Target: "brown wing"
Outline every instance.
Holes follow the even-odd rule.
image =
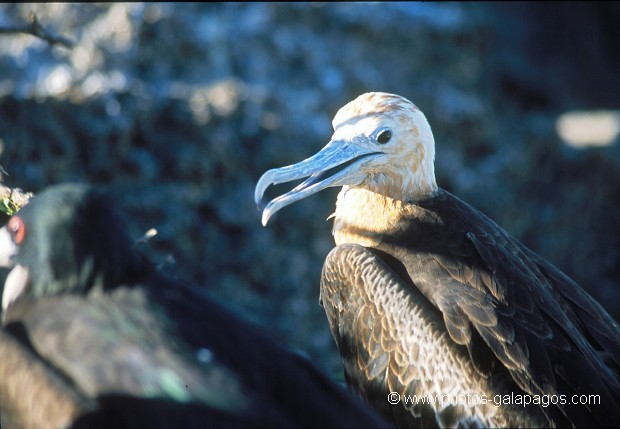
[[[96,289],[88,294],[67,294],[42,297],[34,301],[24,299],[8,309],[6,329],[23,333],[19,337],[32,346],[48,366],[71,381],[88,397],[98,400],[99,412],[81,419],[76,427],[130,427],[199,427],[385,427],[389,424],[330,380],[307,360],[285,349],[269,338],[267,334],[237,317],[196,288],[183,287],[180,283],[165,283],[158,277],[157,287],[119,287],[104,293]]]
[[[578,321],[578,325],[585,334],[593,348],[597,351],[610,368],[618,375],[620,374],[620,326],[604,309],[601,305],[571,279],[550,263],[523,246],[523,250],[531,260],[535,261],[541,271],[553,285],[557,285],[556,290],[569,304],[569,308],[573,319]]]
[[[68,427],[77,417],[95,409],[97,404],[85,396],[47,366],[29,349],[16,340],[12,335],[0,329],[0,426],[19,428]]]
[[[401,233],[387,236],[379,248],[397,259],[405,268],[413,283],[443,315],[446,328],[455,342],[468,347],[471,358],[478,369],[484,369],[486,362],[479,358],[474,334],[479,335],[523,391],[533,395],[564,395],[568,403],[574,395],[599,395],[600,406],[559,404],[558,408],[572,425],[613,425],[620,417],[620,385],[617,374],[607,364],[600,347],[608,347],[607,352],[613,355],[617,350],[620,339],[617,326],[598,304],[575,284],[512,237],[486,216],[447,192],[442,192],[438,197],[421,204],[423,210],[417,214],[418,218],[403,223]],[[582,315],[590,312],[587,319]]]
[[[149,302],[142,288],[119,288],[107,294],[96,292],[89,295],[68,294],[41,298],[28,304],[16,322],[8,323],[8,327],[22,325],[28,340],[39,354],[62,372],[68,375],[81,390],[91,397],[117,392],[138,396],[170,398],[183,402],[202,401],[224,409],[232,407],[227,401],[234,398],[243,406],[245,400],[238,379],[218,362],[202,362],[195,358],[188,349],[178,345],[165,335],[172,331],[168,326],[172,324],[165,316],[159,313],[155,303]],[[210,393],[210,389],[217,389],[218,395]]]
[[[340,348],[350,382],[368,398],[385,406],[385,401],[372,392],[389,393],[390,383],[401,383],[401,391],[424,392],[428,387],[419,385],[418,374],[412,375],[411,362],[401,359],[406,350],[448,337],[447,350],[465,350],[466,357],[446,361],[459,369],[448,380],[464,379],[468,373],[462,361],[467,360],[480,378],[488,380],[490,392],[525,393],[552,400],[557,404],[525,408],[529,416],[517,416],[516,425],[529,425],[517,419],[538,419],[543,413],[548,424],[583,426],[602,425],[611,426],[620,421],[620,385],[616,371],[620,338],[618,326],[593,299],[559,271],[527,249],[484,215],[443,190],[437,197],[420,204],[419,210],[403,220],[390,232],[380,236],[380,243],[358,261],[345,250],[334,250],[325,263],[321,293],[332,331]],[[354,274],[363,260],[365,266],[373,266],[380,281]],[[427,359],[428,375],[441,373],[441,364],[418,355],[417,360]],[[435,334],[423,338],[411,333],[425,326],[433,326]],[[589,394],[591,404],[573,405],[571,401],[585,398]],[[390,300],[386,301],[387,283],[391,285]],[[376,287],[380,292],[368,292]],[[385,348],[385,343],[396,349]]]
[[[471,425],[498,426],[535,426],[549,424],[542,409],[524,411],[523,407],[495,407],[491,401],[492,396],[518,390],[505,368],[494,368],[494,376],[480,374],[471,360],[466,346],[455,344],[445,327],[443,315],[416,288],[403,279],[404,268],[399,270],[395,261],[386,262],[391,256],[354,244],[345,244],[334,248],[325,261],[321,284],[321,297],[333,335],[341,353],[348,383],[370,403],[402,427]],[[466,403],[441,403],[405,402],[415,398],[439,399],[446,395],[487,395],[489,402],[468,407]],[[388,394],[397,395],[401,400],[396,404],[390,404]],[[484,346],[479,336],[474,335],[480,346]],[[487,352],[486,360],[490,360],[491,354]]]

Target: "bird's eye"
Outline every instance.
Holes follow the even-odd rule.
[[[18,245],[22,243],[25,237],[26,232],[25,225],[22,219],[17,216],[12,216],[7,224],[7,228],[10,233],[14,243]]]
[[[392,136],[392,132],[388,129],[383,129],[385,130],[382,130],[377,134],[376,141],[381,144],[385,144],[389,142]]]

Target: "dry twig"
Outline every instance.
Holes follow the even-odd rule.
[[[47,42],[51,45],[61,45],[69,49],[70,49],[76,44],[72,40],[64,36],[56,34],[44,28],[39,21],[35,13],[31,11],[28,16],[29,23],[25,25],[19,26],[0,27],[0,34],[29,34],[39,38]]]

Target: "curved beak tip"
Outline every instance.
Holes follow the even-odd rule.
[[[264,205],[262,204],[262,200],[265,192],[267,188],[273,184],[273,181],[271,180],[272,170],[269,170],[262,175],[259,179],[255,187],[254,197],[254,201],[259,211],[263,209]]]
[[[254,200],[256,207],[258,211],[261,211],[263,207],[262,206],[262,195],[259,195],[255,193]]]
[[[273,209],[273,205],[269,204],[263,209],[261,219],[262,226],[266,226],[268,222],[272,216],[275,212]]]
[[[362,159],[378,153],[358,145],[352,145],[349,141],[339,140],[332,140],[320,151],[314,155],[296,164],[269,170],[262,175],[255,186],[254,199],[259,211],[263,208],[261,223],[265,226],[272,215],[284,207],[318,192],[328,187],[355,184],[359,183],[359,175],[356,171]],[[304,178],[306,179],[290,191],[270,201],[266,206],[262,206],[261,202],[266,191],[269,186],[293,181]],[[339,171],[330,171],[333,169],[339,169]]]

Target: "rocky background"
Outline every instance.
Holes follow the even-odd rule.
[[[361,93],[374,90],[398,93],[414,101],[427,115],[437,142],[436,168],[439,184],[485,212],[529,246],[562,269],[596,297],[615,318],[620,320],[620,145],[617,139],[607,146],[574,148],[561,139],[556,129],[560,115],[574,110],[595,111],[620,108],[620,5],[616,3],[363,3],[103,4],[0,4],[0,27],[24,26],[33,11],[47,32],[72,40],[72,48],[25,34],[0,34],[0,156],[4,185],[36,193],[51,184],[68,181],[86,182],[107,187],[126,216],[132,236],[137,239],[151,227],[159,232],[142,249],[168,272],[209,289],[221,302],[266,328],[277,339],[305,354],[338,379],[341,375],[339,358],[318,300],[321,263],[333,245],[330,220],[337,190],[328,190],[280,211],[264,229],[253,201],[254,184],[265,170],[301,161],[327,143],[331,134],[331,120],[337,109]]]

